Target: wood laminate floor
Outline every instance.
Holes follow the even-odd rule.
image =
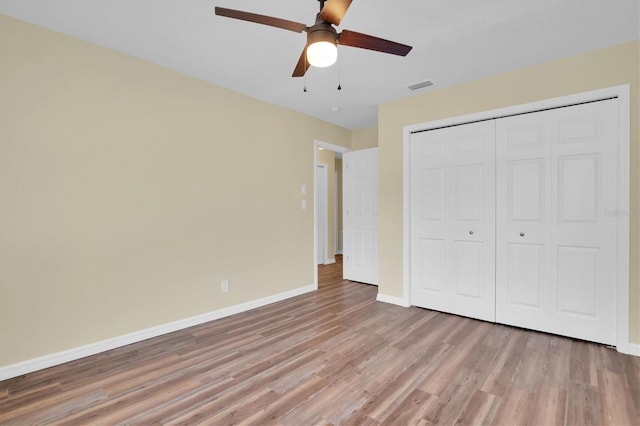
[[[247,312],[9,380],[0,383],[0,424],[208,424],[215,425],[244,424],[322,425],[339,424],[370,425],[387,424],[522,424],[541,425],[564,424],[640,424],[640,358],[624,355],[601,345],[415,308],[404,308],[375,301],[377,287],[341,280],[341,263],[320,267],[320,287],[318,291]]]

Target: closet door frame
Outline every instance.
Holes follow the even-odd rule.
[[[411,224],[410,210],[411,202],[411,133],[429,130],[510,116],[611,98],[618,98],[618,184],[619,194],[628,194],[618,198],[617,208],[615,212],[610,212],[617,217],[617,254],[616,311],[616,348],[618,352],[629,354],[640,355],[637,350],[631,350],[629,342],[629,240],[630,198],[630,85],[622,85],[608,88],[486,111],[407,126],[403,130],[403,296],[401,302],[403,306],[411,306],[411,264]]]

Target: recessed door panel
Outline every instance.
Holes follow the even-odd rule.
[[[514,125],[509,128],[504,136],[507,150],[512,151],[535,148],[543,147],[545,142],[545,127],[540,123],[524,123],[520,125]]]
[[[575,247],[559,246],[557,250],[558,289],[557,308],[559,312],[595,317],[597,313],[596,305],[598,296],[597,289],[598,270],[598,249],[586,247]]]
[[[558,144],[575,143],[588,143],[597,141],[597,137],[601,131],[600,119],[599,116],[590,116],[589,115],[568,119],[562,119],[558,121]]]
[[[427,142],[421,144],[418,150],[415,151],[415,155],[421,157],[428,157],[432,159],[437,159],[444,160],[446,153],[445,145],[446,141],[443,137],[439,139],[434,139]]]
[[[509,192],[509,216],[511,221],[524,222],[539,222],[544,219],[545,197],[545,169],[544,159],[535,159],[515,160],[509,162],[508,190]]]
[[[566,156],[558,157],[558,192],[559,220],[563,222],[593,222],[597,221],[600,176],[599,175],[599,154],[590,154],[588,155]]]
[[[483,242],[467,241],[453,241],[453,256],[452,260],[453,264],[453,274],[454,290],[458,296],[472,297],[477,299],[481,298],[483,290],[483,271],[484,267]]]
[[[482,153],[485,148],[485,135],[482,131],[478,133],[466,133],[458,135],[453,138],[454,149],[456,153],[465,153],[469,152],[474,153]]]
[[[540,244],[530,244],[512,243],[508,245],[508,260],[507,271],[508,279],[507,283],[508,301],[509,305],[517,305],[522,307],[540,309],[542,306],[542,290],[544,275],[544,246]]]
[[[420,215],[423,220],[436,220],[443,221],[445,218],[445,168],[435,168],[433,169],[424,169],[418,171],[418,178],[416,184],[420,189]]]
[[[445,290],[445,268],[446,264],[445,259],[446,255],[445,250],[445,241],[440,239],[432,239],[424,238],[419,240],[418,247],[418,258],[419,262],[418,271],[418,284],[421,289],[442,292]]]
[[[354,192],[355,203],[353,211],[354,216],[365,216],[371,213],[370,205],[372,192],[371,188],[371,184],[370,180],[368,176],[359,176],[354,178],[355,191]]]
[[[469,165],[461,165],[454,168],[453,175],[455,188],[454,195],[454,215],[458,220],[473,221],[482,221],[484,195],[485,187],[483,180],[484,174],[484,169],[482,164],[473,164]]]

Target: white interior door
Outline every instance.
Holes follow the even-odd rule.
[[[416,133],[411,136],[411,202],[410,207],[411,225],[411,304],[423,307],[491,321],[495,321],[495,126],[493,121],[482,122]]]
[[[327,178],[326,167],[322,165],[316,165],[316,183],[315,187],[316,195],[315,200],[316,227],[317,255],[316,264],[324,264],[326,257],[326,245],[327,201]]]
[[[343,274],[345,279],[378,285],[378,147],[364,150],[354,151],[343,154]]]
[[[497,237],[496,318],[498,322],[609,344],[616,344],[616,273],[617,221],[614,213],[617,205],[617,100],[607,100],[497,120]]]

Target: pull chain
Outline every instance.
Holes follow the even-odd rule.
[[[341,83],[341,62],[338,54],[337,60],[338,76],[338,84],[337,89],[338,91],[342,90]]]
[[[303,90],[306,94],[307,90],[307,72],[306,72],[308,69],[306,51],[306,46],[304,52],[305,63],[304,82],[304,86]]]

